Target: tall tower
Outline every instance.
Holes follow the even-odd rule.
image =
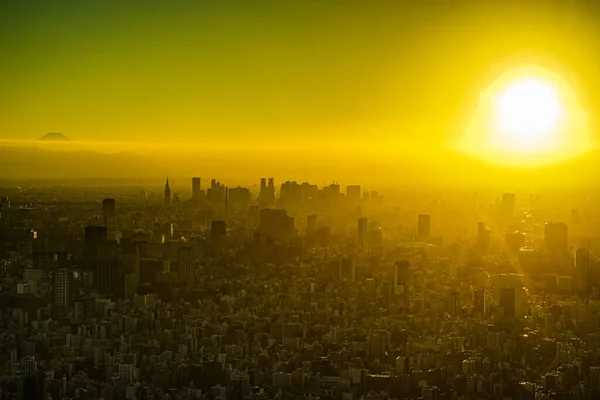
[[[194,278],[192,266],[192,260],[191,258],[192,248],[190,247],[183,246],[179,248],[177,256],[178,260],[178,275],[181,282],[186,282],[187,286],[193,286],[194,282]]]
[[[171,192],[168,177],[167,178],[164,191],[164,202],[167,206],[171,204]]]
[[[200,196],[201,184],[201,178],[197,177],[193,177],[192,180],[192,198],[194,201],[198,201]]]
[[[579,293],[584,294],[587,292],[589,279],[590,259],[590,253],[588,249],[582,248],[578,248],[575,254],[575,269],[574,273],[576,288]]]
[[[363,217],[358,219],[358,248],[359,252],[363,252],[366,251],[367,238],[368,232],[368,219]]]
[[[57,307],[61,307],[65,308],[71,306],[72,288],[72,275],[70,271],[66,269],[62,269],[54,271],[53,281],[54,279],[54,305]]]
[[[418,235],[420,239],[428,238],[430,235],[430,215],[426,214],[422,214],[418,216]]]

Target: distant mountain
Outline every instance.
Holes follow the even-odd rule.
[[[51,132],[43,136],[38,139],[40,141],[70,141],[70,139],[66,136],[61,133]]]

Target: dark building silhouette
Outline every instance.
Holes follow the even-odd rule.
[[[359,185],[350,185],[346,187],[346,195],[348,202],[351,206],[356,206],[360,204],[361,196],[361,186]]]
[[[402,286],[407,287],[409,282],[410,276],[410,262],[405,260],[395,261],[394,278],[394,285],[397,287]]]
[[[544,246],[546,250],[555,251],[567,250],[568,246],[568,227],[565,223],[561,222],[549,222],[545,224],[544,242]]]
[[[216,237],[226,236],[226,223],[227,222],[218,220],[216,221],[212,221],[211,226],[211,236]]]
[[[193,286],[192,253],[192,248],[190,247],[184,246],[179,248],[177,256],[178,266],[178,276],[180,281],[186,282],[189,286]]]
[[[419,238],[428,238],[430,235],[430,215],[426,214],[422,214],[418,216],[418,234]]]
[[[55,307],[61,307],[65,308],[71,306],[72,299],[72,295],[73,275],[71,271],[67,269],[58,269],[53,272],[53,281],[54,303]]]
[[[105,198],[102,203],[102,208],[103,216],[105,223],[107,226],[110,219],[114,219],[116,216],[116,204],[115,199],[111,198]]]
[[[366,251],[367,246],[368,230],[368,219],[366,218],[359,218],[358,223],[358,249],[361,253],[362,252]]]
[[[192,180],[192,200],[197,201],[200,199],[201,185],[201,178],[197,177],[193,177]]]
[[[169,181],[169,179],[167,178],[165,186],[163,196],[164,194],[164,204],[168,206],[169,205],[171,205],[171,191]]]
[[[576,251],[575,256],[575,262],[574,281],[577,292],[584,294],[588,292],[590,265],[590,254],[589,249],[581,248]]]
[[[515,317],[516,307],[516,299],[515,288],[506,287],[504,288],[500,288],[500,297],[499,306],[502,308],[504,316],[511,317]]]
[[[84,258],[84,269],[91,270],[95,269],[95,263],[97,259],[98,251],[99,246],[107,241],[107,235],[108,231],[106,226],[86,226],[85,229]]]
[[[121,249],[117,246],[116,242],[111,242],[100,245],[98,251],[98,258],[96,264],[96,268],[94,276],[94,282],[99,293],[110,295],[120,298],[125,297],[125,272],[123,268]]]

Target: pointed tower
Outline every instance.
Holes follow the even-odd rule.
[[[164,201],[167,206],[171,204],[171,192],[168,177],[167,178],[164,191]]]

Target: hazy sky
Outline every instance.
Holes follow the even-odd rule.
[[[318,0],[0,0],[0,138],[31,139],[55,130],[77,140],[180,141],[296,141],[312,138],[340,140],[350,136],[357,140],[396,137],[408,140],[444,142],[469,111],[478,91],[504,69],[533,61],[565,73],[589,109],[597,104],[597,93],[591,89],[600,85],[599,7],[592,1],[520,1],[344,0],[336,1]]]

